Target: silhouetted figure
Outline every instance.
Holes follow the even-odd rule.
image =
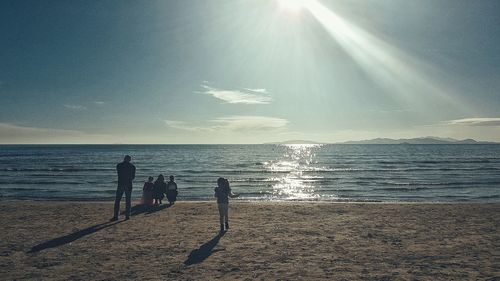
[[[144,183],[143,189],[142,204],[148,206],[152,206],[154,202],[153,201],[153,195],[154,185],[153,180],[154,178],[150,176],[148,179],[148,181]]]
[[[118,177],[118,182],[115,201],[114,208],[114,217],[110,220],[114,221],[118,220],[120,204],[121,199],[124,192],[126,197],[126,217],[127,221],[130,217],[131,207],[132,182],[135,177],[135,173],[136,169],[134,165],[130,163],[131,159],[130,155],[126,155],[123,162],[117,164],[116,168]]]
[[[167,183],[166,194],[168,200],[170,205],[172,205],[175,203],[178,193],[177,189],[177,185],[174,180],[174,176],[172,175],[171,174],[169,182]]]
[[[164,176],[161,174],[160,174],[157,179],[154,183],[153,194],[154,202],[155,200],[154,205],[157,206],[160,204],[162,204],[162,201],[166,192],[166,188],[167,186],[165,182]]]
[[[218,207],[220,218],[220,231],[224,233],[224,225],[226,230],[230,229],[229,228],[228,215],[229,197],[234,198],[239,196],[232,193],[228,180],[221,177],[217,180],[218,186],[214,189],[215,193],[214,195],[217,199]]]

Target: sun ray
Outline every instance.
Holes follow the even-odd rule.
[[[459,100],[453,94],[453,89],[449,89],[427,77],[418,67],[427,68],[433,67],[405,53],[388,43],[343,18],[333,11],[316,0],[309,1],[301,2],[300,8],[308,11],[324,28],[330,35],[357,64],[371,77],[374,82],[378,84],[392,94],[411,102],[418,103],[425,94],[427,98],[438,98],[446,102],[462,112],[470,114],[474,112],[469,106]]]
[[[306,8],[311,1],[312,0],[277,0],[279,6],[283,11],[295,14],[299,13],[302,10]]]

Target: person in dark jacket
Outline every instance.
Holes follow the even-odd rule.
[[[225,230],[229,230],[228,215],[229,197],[234,198],[238,197],[238,195],[232,193],[228,180],[224,178],[220,177],[217,181],[217,186],[214,191],[214,195],[217,199],[219,213],[220,227],[220,231],[224,233],[224,227],[225,225]]]
[[[130,155],[126,155],[121,163],[117,164],[116,169],[117,170],[118,182],[115,201],[114,208],[114,217],[110,220],[114,221],[118,220],[120,204],[121,199],[124,192],[126,199],[126,220],[130,219],[131,205],[132,182],[135,176],[136,169],[134,165],[130,163],[131,159]]]
[[[146,206],[152,206],[153,204],[153,195],[154,185],[153,181],[154,179],[151,175],[148,179],[148,181],[144,183],[143,189],[142,204]]]
[[[153,193],[153,197],[155,202],[154,205],[157,206],[160,204],[162,204],[162,201],[166,192],[166,188],[167,186],[165,182],[164,176],[161,174],[160,174],[157,179],[154,183]]]
[[[177,186],[177,185],[174,180],[174,176],[172,175],[171,174],[169,182],[167,183],[166,194],[168,200],[170,205],[172,205],[175,203],[177,195],[178,195]]]

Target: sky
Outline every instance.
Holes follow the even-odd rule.
[[[322,142],[337,142],[381,137],[404,138],[431,136],[500,141],[500,0],[438,0],[279,0],[87,1],[45,1],[5,0],[0,3],[0,143],[166,143],[263,143],[298,139]]]

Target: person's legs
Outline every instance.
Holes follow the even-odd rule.
[[[125,189],[126,203],[126,219],[128,219],[130,218],[131,210],[131,197],[132,187],[128,187]]]
[[[218,206],[219,215],[220,225],[221,231],[225,230],[224,229],[224,210],[222,209],[224,209],[223,205],[225,204],[219,203]]]
[[[119,186],[117,188],[115,200],[114,209],[114,214],[113,219],[117,219],[119,214],[120,202],[123,195],[124,191],[123,187]]]
[[[224,215],[225,225],[226,229],[229,229],[228,216],[228,205],[230,204],[226,203],[224,207]]]

